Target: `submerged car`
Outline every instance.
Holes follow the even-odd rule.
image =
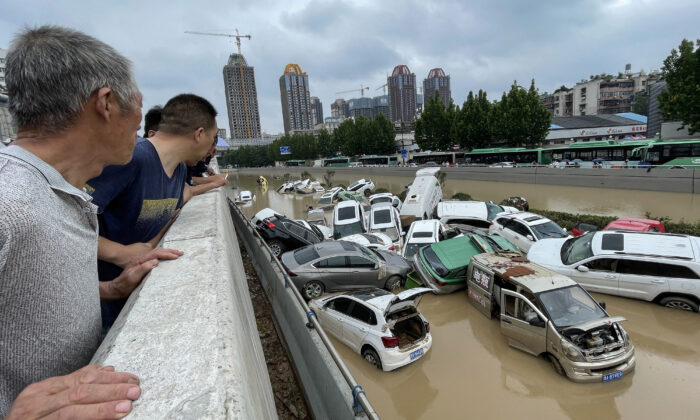
[[[372,190],[374,190],[375,186],[371,179],[361,179],[348,186],[347,190],[368,196],[370,195]]]
[[[416,310],[422,295],[431,290],[424,288],[414,288],[395,295],[380,289],[362,289],[313,300],[309,305],[326,331],[345,344],[371,364],[384,371],[390,371],[411,363],[417,360],[429,351],[432,345],[429,322]]]
[[[637,218],[620,218],[606,225],[602,230],[620,230],[644,232],[657,232],[664,233],[666,232],[664,224],[661,222],[656,220]]]
[[[331,206],[338,200],[338,196],[340,192],[345,191],[343,187],[334,187],[322,194],[318,201],[318,205],[323,207],[327,206]]]
[[[344,241],[332,241],[319,243],[288,252],[282,255],[281,261],[292,281],[306,299],[312,299],[320,296],[325,292],[341,291],[369,287],[382,287],[392,291],[404,284],[407,275],[412,269],[409,263],[397,253],[378,250],[371,250],[355,243]]]
[[[361,233],[359,234],[355,234],[343,237],[342,240],[356,243],[371,249],[374,249],[390,251],[397,251],[390,237],[382,233]]]
[[[500,317],[501,332],[508,338],[508,345],[536,356],[548,357],[556,372],[576,382],[606,382],[619,379],[633,371],[635,367],[635,349],[627,333],[620,324],[626,318],[609,316],[604,307],[593,299],[584,289],[571,279],[529,261],[517,253],[507,253],[485,254],[472,256],[468,276],[468,300],[480,312],[489,318]]]
[[[319,243],[324,240],[324,235],[316,226],[310,225],[306,226],[284,216],[276,215],[257,222],[256,228],[274,255],[279,257],[283,252],[299,248],[307,245]]]
[[[485,234],[480,231],[472,231],[451,239],[442,241],[422,248],[413,256],[413,264],[422,284],[437,294],[446,294],[465,288],[467,271],[472,256],[487,252],[512,251],[518,251],[510,242],[498,236]]]
[[[698,312],[700,304],[700,238],[686,235],[621,231],[599,231],[588,233],[576,238],[541,241],[533,245],[528,255],[531,260],[552,270],[572,278],[589,291],[614,295],[654,302],[666,307]]]
[[[489,229],[489,233],[498,235],[504,237],[519,248],[522,252],[527,253],[532,245],[538,241],[548,239],[566,238],[568,236],[567,232],[554,222],[543,216],[528,212],[520,212],[513,214],[501,215],[495,219]]]
[[[386,235],[390,238],[397,250],[401,249],[403,242],[402,230],[399,211],[389,203],[382,203],[372,206],[370,214],[369,225],[369,231],[372,233],[381,233]]]
[[[402,204],[401,200],[396,196],[391,193],[378,193],[370,196],[369,198],[369,202],[371,206],[382,203],[389,203],[400,211]]]
[[[436,217],[444,225],[466,225],[475,227],[488,232],[492,220],[502,213],[515,213],[520,211],[516,207],[502,206],[491,202],[475,201],[443,201],[438,204],[435,211]]]
[[[342,201],[335,206],[333,210],[333,239],[339,239],[345,236],[362,233],[366,233],[368,229],[368,221],[363,211],[361,204],[355,201]]]

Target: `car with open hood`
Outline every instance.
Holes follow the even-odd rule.
[[[416,288],[395,294],[377,288],[356,290],[332,295],[311,301],[309,305],[316,315],[324,330],[362,356],[365,360],[383,371],[390,371],[417,361],[431,349],[432,337],[430,333],[430,325],[417,308],[422,296],[431,290],[424,288]]]
[[[530,354],[548,358],[556,371],[576,382],[606,382],[619,379],[631,373],[635,367],[635,349],[627,333],[620,324],[626,318],[612,317],[606,312],[604,303],[597,302],[579,285],[571,279],[529,261],[517,252],[507,253],[486,253],[473,256],[468,270],[468,301],[480,312],[489,318],[499,317],[502,334],[507,337],[509,345]]]
[[[340,240],[338,241],[322,242],[295,250],[282,255],[281,261],[292,282],[299,290],[306,299],[316,298],[327,292],[342,291],[370,287],[376,287],[394,290],[404,284],[407,276],[412,269],[409,263],[401,256],[391,251],[372,250],[355,243]]]

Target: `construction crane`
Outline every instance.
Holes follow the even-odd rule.
[[[241,84],[241,89],[242,93],[247,134],[248,138],[252,138],[251,127],[249,116],[246,93],[245,86],[245,79],[243,69],[243,59],[241,51],[241,39],[244,38],[251,40],[251,35],[240,35],[238,28],[235,29],[236,35],[228,34],[214,33],[191,31],[185,31],[185,33],[198,35],[215,36],[234,38],[237,46],[238,54],[240,58],[239,64]]]
[[[388,84],[385,83],[385,84],[381,86],[374,90],[377,90],[381,89],[383,90],[383,94],[386,95],[386,89]]]
[[[334,94],[339,94],[355,92],[360,91],[362,98],[364,95],[364,91],[369,89],[371,88],[367,87],[364,86],[362,84],[360,89],[356,89],[338,92],[337,92]]]

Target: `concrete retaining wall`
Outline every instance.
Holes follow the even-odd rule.
[[[156,419],[167,418],[190,419],[276,419],[277,415],[265,360],[259,338],[235,231],[223,191],[218,189],[193,198],[184,208],[164,239],[163,247],[183,250],[185,255],[174,261],[162,261],[133,293],[124,309],[93,358],[92,363],[113,365],[119,370],[131,372],[140,377],[143,392],[128,419]]]
[[[629,189],[700,194],[700,169],[653,169],[648,172],[643,169],[630,168],[626,169],[604,169],[572,168],[558,169],[543,167],[503,168],[474,167],[457,167],[453,168],[441,168],[447,175],[448,179],[457,179],[481,181],[522,183],[620,189]],[[289,167],[285,168],[264,168],[265,173],[279,175],[286,173],[298,174],[305,170],[317,176],[324,174],[328,169],[339,173],[356,173],[359,177],[377,175],[413,178],[417,168],[390,167],[377,167],[345,168],[341,167],[325,168]],[[262,169],[239,169],[240,173],[259,175]]]
[[[307,327],[307,316],[293,294],[291,287],[285,287],[283,275],[272,260],[263,242],[255,235],[242,214],[232,208],[231,212],[237,232],[243,243],[254,265],[274,313],[276,321],[287,345],[314,418],[321,419],[354,419],[352,391],[323,343],[316,330]]]

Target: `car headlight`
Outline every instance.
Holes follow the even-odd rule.
[[[566,340],[562,338],[561,341],[561,345],[562,351],[567,358],[572,361],[582,362],[587,361],[583,355],[577,347],[571,343]]]
[[[630,341],[629,336],[624,329],[620,326],[618,326],[621,333],[623,339],[624,347],[626,348],[630,347],[631,342]]]

